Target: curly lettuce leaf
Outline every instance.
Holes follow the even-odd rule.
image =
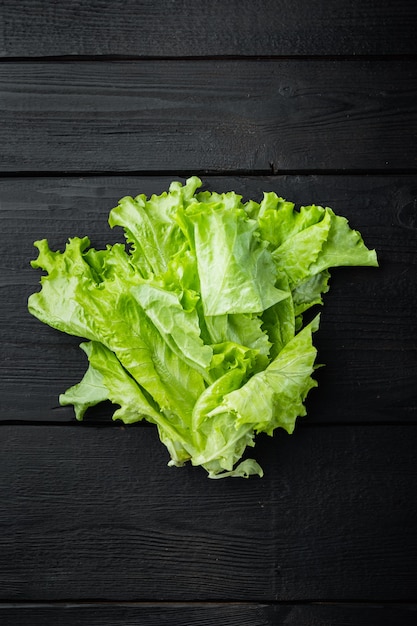
[[[35,246],[38,250],[38,257],[31,262],[32,267],[41,269],[47,272],[47,276],[41,276],[42,290],[31,295],[28,300],[28,308],[29,312],[43,322],[65,333],[91,339],[97,339],[92,324],[92,320],[78,304],[74,295],[82,279],[95,281],[94,273],[84,258],[84,251],[90,244],[89,238],[85,237],[81,239],[76,237],[69,240],[64,253],[51,251],[45,239],[35,242]]]
[[[237,428],[250,423],[255,432],[265,432],[271,436],[276,428],[281,427],[291,434],[295,427],[296,418],[306,414],[304,403],[307,393],[318,384],[312,377],[316,355],[316,350],[312,342],[312,332],[318,329],[319,318],[317,317],[291,340],[287,343],[275,358],[264,371],[256,373],[241,387],[225,395],[222,403],[208,415],[212,415],[229,411],[233,416]]]
[[[204,370],[208,368],[211,362],[213,351],[209,345],[205,345],[201,337],[197,310],[193,308],[185,309],[178,294],[153,285],[149,283],[143,283],[132,288],[131,292],[136,301],[140,304],[161,335],[179,356],[195,366]]]
[[[80,348],[86,353],[89,361],[89,366],[82,380],[62,394],[59,399],[61,406],[73,405],[77,419],[82,420],[88,408],[106,400],[120,406],[113,415],[113,420],[120,419],[127,424],[135,422],[144,417],[149,421],[157,421],[160,414],[145,396],[143,392],[135,381],[122,366],[114,353],[99,342],[94,341],[80,344]]]
[[[261,241],[258,235],[256,222],[247,218],[245,212],[239,208],[228,208],[221,205],[192,205],[193,211],[186,214],[194,227],[194,242],[201,289],[201,294],[205,316],[214,316],[232,313],[258,313],[286,297],[290,294],[275,287],[277,273],[275,265],[265,242]]]

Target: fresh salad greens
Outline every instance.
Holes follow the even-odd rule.
[[[87,237],[69,239],[64,252],[50,250],[46,239],[34,243],[40,253],[31,265],[47,272],[41,279],[42,289],[29,297],[28,310],[43,322],[59,330],[88,340],[80,344],[90,361],[83,379],[60,396],[60,404],[74,406],[76,416],[80,421],[89,407],[108,399],[116,406],[113,418],[128,424],[144,419],[156,425],[160,438],[170,453],[169,465],[181,466],[187,461],[204,467],[210,478],[264,474],[254,459],[241,460],[248,446],[254,446],[255,434],[264,432],[270,435],[279,427],[292,434],[297,417],[306,415],[304,403],[309,390],[317,384],[313,377],[316,354],[311,335],[319,326],[319,316],[304,324],[303,313],[321,302],[329,287],[329,267],[348,265],[377,265],[376,253],[366,247],[359,233],[350,228],[347,221],[328,208],[312,205],[295,210],[294,205],[271,192],[264,194],[261,202],[245,201],[235,193],[198,192],[202,181],[194,175],[183,185],[175,180],[162,195],[125,197],[110,211],[109,225],[123,227],[128,246],[118,243],[96,251]]]

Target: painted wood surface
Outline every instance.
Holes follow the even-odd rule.
[[[0,170],[4,172],[158,172],[179,172],[192,171],[270,173],[290,171],[379,170],[388,173],[398,170],[417,170],[417,80],[414,60],[336,60],[314,58],[310,60],[247,60],[63,62],[4,63],[0,65]]]
[[[33,604],[29,603],[23,607],[11,604],[0,605],[0,615],[2,626],[42,626],[59,622],[63,626],[111,626],[118,624],[125,626],[173,626],[219,626],[302,626],[399,626],[415,626],[416,610],[414,606],[399,604],[394,607],[381,604],[326,604],[284,605],[245,603],[206,603],[110,603],[79,604],[69,603],[61,603],[53,605]]]
[[[115,55],[149,57],[168,57],[177,56],[192,57],[224,55],[242,56],[277,55],[311,55],[408,54],[417,52],[415,33],[417,10],[413,0],[398,0],[394,3],[388,0],[329,0],[325,2],[302,0],[263,0],[261,5],[251,0],[210,0],[161,0],[154,2],[147,0],[90,0],[86,2],[57,2],[53,0],[23,0],[17,4],[14,0],[3,0],[1,4],[3,23],[0,33],[0,54],[6,58],[15,56],[28,57],[74,55]]]
[[[275,438],[259,437],[256,449],[252,452],[265,470],[265,479],[211,481],[200,467],[167,468],[168,456],[153,427],[23,426],[3,425],[0,446],[0,551],[1,555],[0,599],[11,601],[94,600],[214,601],[248,601],[259,602],[320,600],[407,601],[414,597],[417,571],[414,546],[417,515],[414,498],[417,480],[415,457],[416,426],[346,426],[298,429],[291,437],[281,431]]]
[[[0,2],[0,624],[6,626],[99,625],[190,626],[218,624],[233,626],[414,626],[417,620],[416,385],[417,116],[416,3],[409,0],[264,1],[261,6],[248,0],[209,3],[196,0],[55,2],[51,0]],[[291,437],[280,431],[273,438],[259,437],[254,453],[266,471],[263,479],[210,481],[199,467],[167,468],[167,454],[152,426],[123,427],[110,422],[111,406],[99,406],[83,424],[76,423],[70,409],[58,407],[58,394],[81,377],[86,365],[76,338],[67,337],[31,318],[26,309],[27,296],[38,288],[39,273],[29,267],[34,240],[47,236],[52,246],[61,249],[69,235],[88,234],[96,247],[123,237],[105,224],[109,211],[123,194],[160,193],[172,180],[199,173],[207,190],[235,190],[248,198],[273,190],[299,204],[326,204],[348,219],[378,252],[381,267],[334,270],[316,341],[324,368],[317,371],[319,386],[308,398],[308,413]]]

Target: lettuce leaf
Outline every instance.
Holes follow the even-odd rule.
[[[207,204],[192,206],[193,211],[187,215],[194,227],[194,241],[204,314],[210,316],[238,313],[258,313],[268,308],[280,300],[288,297],[289,293],[275,288],[277,270],[266,242],[260,239],[257,232],[257,222],[249,219],[243,210],[226,206]]]
[[[245,457],[248,449],[254,447],[257,433],[272,435],[278,427],[292,434],[298,417],[306,416],[305,398],[317,384],[313,377],[317,352],[312,338],[319,325],[319,315],[304,326],[303,313],[320,304],[329,288],[330,267],[345,265],[377,265],[376,252],[367,248],[358,232],[329,208],[312,205],[295,209],[294,204],[273,193],[265,193],[261,202],[243,200],[236,192],[220,193],[199,190],[203,182],[194,175],[183,185],[175,180],[162,195],[125,197],[109,213],[110,226],[123,228],[127,245],[113,244],[99,251],[92,247],[88,238],[71,237],[63,251],[51,251],[45,239],[35,242],[39,254],[31,266],[44,270],[40,290],[29,297],[28,310],[43,322],[63,332],[80,337],[89,363],[83,378],[59,397],[61,405],[74,405],[75,417],[81,421],[90,407],[106,400],[114,405],[113,419],[129,424],[144,420],[154,425],[170,456],[169,465],[180,466],[187,462],[204,468],[210,478],[263,476],[263,470],[255,459]]]

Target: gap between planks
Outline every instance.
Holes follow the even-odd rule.
[[[166,169],[160,170],[140,170],[134,171],[115,170],[77,170],[71,171],[53,170],[5,171],[0,171],[0,179],[27,178],[88,178],[99,177],[106,178],[161,177],[176,177],[187,178],[191,176],[224,178],[243,177],[259,178],[264,177],[301,176],[305,177],[312,176],[335,176],[344,177],[353,176],[358,177],[383,176],[389,178],[401,176],[414,176],[417,172],[417,168],[393,168],[389,170],[371,168],[354,170],[348,169],[277,169],[272,162],[269,169],[247,170],[243,169],[230,170],[202,169],[196,168],[192,170],[170,170]]]

